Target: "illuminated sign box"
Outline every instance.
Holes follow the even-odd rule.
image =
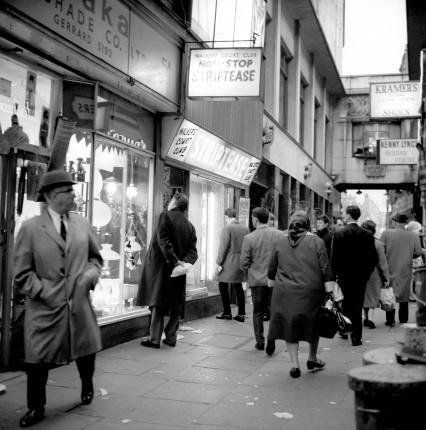
[[[184,119],[168,151],[167,157],[177,160],[190,165],[246,185],[250,185],[256,173],[261,161],[204,129],[194,124]]]
[[[377,164],[384,165],[411,165],[418,164],[419,152],[417,148],[417,139],[381,139],[377,141]]]
[[[218,49],[192,49],[190,55],[190,63],[188,75],[188,95],[189,99],[211,98],[244,98],[261,99],[262,48],[220,48]]]
[[[370,83],[370,117],[375,119],[382,118],[420,118],[419,112],[421,104],[421,84],[417,81],[406,81],[404,82],[382,83]]]

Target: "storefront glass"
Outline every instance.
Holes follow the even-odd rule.
[[[60,100],[58,96],[60,82],[37,69],[25,64],[17,62],[10,58],[0,55],[0,147],[10,143],[17,147],[23,147],[28,144],[49,148],[51,140],[54,121],[60,109],[58,104]]]
[[[95,228],[104,261],[102,272],[98,287],[95,291],[93,298],[93,305],[98,317],[108,317],[131,313],[136,310],[133,303],[137,293],[138,286],[148,242],[148,223],[150,215],[149,203],[151,199],[151,158],[103,138],[96,137],[94,150],[93,211],[92,222]]]
[[[220,238],[220,232],[224,225],[224,187],[222,184],[191,174],[190,181],[189,218],[196,228],[197,238],[198,259],[194,266],[194,268],[187,277],[187,298],[195,298],[214,294],[218,294],[218,286],[217,282],[213,280],[215,270]]]

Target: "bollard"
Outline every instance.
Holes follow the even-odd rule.
[[[396,348],[392,347],[388,347],[386,348],[381,348],[368,351],[363,355],[363,365],[377,364],[396,363],[397,361],[396,352]]]
[[[348,385],[355,393],[355,414],[357,430],[404,430],[420,428],[418,423],[424,422],[424,407],[426,395],[426,366],[420,365],[403,365],[395,363],[388,364],[374,364],[352,369],[348,373]]]

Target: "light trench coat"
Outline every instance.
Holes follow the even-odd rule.
[[[17,237],[15,249],[15,282],[18,292],[26,296],[24,332],[25,346],[25,362],[30,363],[50,363],[63,364],[101,350],[101,342],[100,331],[90,299],[90,291],[94,289],[97,283],[103,263],[94,234],[88,221],[80,215],[69,213],[66,244],[56,230],[48,211],[44,210],[41,215],[30,219],[23,223]]]

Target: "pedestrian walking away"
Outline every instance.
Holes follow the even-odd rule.
[[[352,345],[357,346],[362,345],[362,310],[367,282],[378,261],[378,257],[374,241],[374,237],[372,233],[358,225],[357,220],[361,217],[361,212],[358,206],[354,205],[350,205],[346,209],[345,221],[347,225],[335,231],[332,244],[331,265],[333,273],[336,278],[341,289],[344,297],[342,305],[343,314],[351,320],[353,327],[353,332],[351,333]],[[345,338],[348,335],[341,335]]]
[[[250,231],[236,219],[237,211],[232,208],[225,209],[225,218],[226,226],[222,229],[217,260],[217,268],[219,287],[223,308],[223,313],[215,318],[220,319],[229,320],[233,319],[240,322],[245,322],[245,294],[241,283],[245,281],[243,273],[240,267],[240,258],[243,239]],[[238,313],[234,318],[232,317],[229,285],[233,288],[236,295],[238,307]]]
[[[380,299],[381,289],[389,287],[389,272],[383,243],[378,239],[374,237],[374,242],[378,257],[378,263],[371,275],[367,283],[364,299],[363,307],[364,311],[364,319],[363,326],[372,329],[377,328],[373,320],[374,310],[380,307]],[[376,231],[376,226],[375,222],[371,220],[363,222],[362,227],[370,231],[374,235]],[[371,316],[368,314],[371,309]]]
[[[409,307],[408,307],[410,295],[413,266],[413,259],[422,256],[423,252],[420,240],[419,235],[404,228],[408,220],[407,215],[400,213],[396,213],[392,218],[395,224],[395,228],[385,230],[382,234],[381,239],[385,248],[386,258],[388,263],[390,279],[390,285],[393,289],[396,302],[399,303],[398,316],[400,323],[407,323],[409,315]],[[395,309],[386,313],[386,325],[391,326],[395,325]]]
[[[96,287],[103,263],[92,228],[85,217],[68,212],[73,208],[75,195],[72,185],[75,184],[68,172],[58,170],[46,173],[42,181],[39,199],[47,202],[47,207],[43,208],[40,215],[25,221],[22,225],[17,237],[15,251],[15,282],[18,292],[26,296],[24,333],[26,370],[27,374],[27,397],[28,411],[20,420],[20,427],[29,427],[43,419],[46,401],[46,386],[49,370],[56,366],[76,361],[82,383],[81,394],[81,402],[86,405],[90,404],[94,395],[93,378],[96,352],[101,351],[101,337],[95,313],[91,304],[90,293]]]
[[[149,338],[140,342],[143,347],[159,348],[163,330],[165,334],[164,344],[174,347],[176,343],[180,317],[184,310],[186,287],[186,273],[179,276],[171,277],[174,268],[188,264],[193,265],[198,257],[196,245],[197,239],[195,228],[188,219],[185,213],[188,207],[188,198],[185,194],[177,193],[171,200],[167,210],[160,215],[157,227],[147,253],[139,285],[136,301],[137,306],[149,306],[151,313],[149,333]],[[164,328],[164,320],[168,315],[169,319]]]
[[[283,236],[283,233],[273,228],[268,225],[269,215],[269,210],[266,208],[259,207],[252,210],[252,223],[255,230],[244,237],[242,247],[240,262],[241,268],[251,290],[251,294],[253,306],[253,325],[256,342],[255,348],[259,350],[264,350],[265,345],[263,320],[265,313],[271,300],[272,288],[268,288],[268,270],[271,254],[275,246],[275,242]]]
[[[309,370],[324,368],[325,362],[317,357],[319,338],[315,332],[315,317],[324,301],[326,292],[332,292],[334,284],[333,278],[324,241],[310,231],[310,218],[302,211],[296,211],[289,220],[288,234],[278,240],[272,253],[268,270],[268,285],[274,285],[272,300],[272,308],[266,352],[269,356],[275,352],[275,339],[282,339],[286,341],[291,360],[290,376],[297,379],[301,374],[298,352],[299,352],[299,341],[309,342],[309,352],[307,366]]]
[[[322,215],[318,218],[317,223],[317,236],[324,240],[326,246],[328,258],[330,259],[331,253],[333,234],[329,229],[330,223],[329,217],[326,215]]]

